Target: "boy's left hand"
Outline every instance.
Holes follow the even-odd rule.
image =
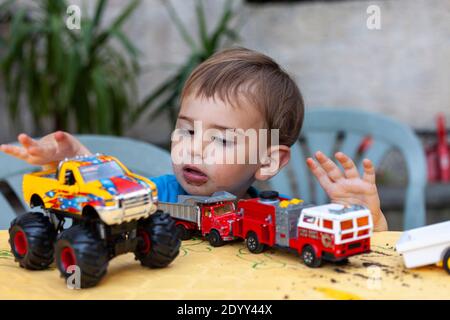
[[[341,152],[337,152],[335,156],[344,169],[344,172],[329,158],[319,151],[314,154],[318,162],[311,158],[307,158],[307,164],[310,170],[318,180],[323,189],[326,191],[332,202],[347,205],[356,204],[365,205],[371,211],[373,218],[375,231],[383,231],[387,230],[387,223],[380,207],[380,201],[375,181],[375,170],[372,162],[368,159],[363,160],[364,173],[362,179],[352,159]]]

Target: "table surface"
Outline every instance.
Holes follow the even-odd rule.
[[[9,250],[7,231],[1,230],[0,235],[0,299],[450,299],[450,277],[443,268],[432,266],[415,269],[404,268],[402,259],[394,248],[400,232],[387,232],[375,233],[372,239],[372,253],[351,257],[349,264],[342,266],[327,264],[317,269],[311,269],[302,264],[298,255],[279,249],[271,249],[259,255],[249,253],[245,247],[244,242],[234,242],[218,248],[211,247],[206,241],[199,239],[184,241],[179,256],[167,269],[150,269],[142,267],[134,258],[133,254],[128,254],[117,257],[110,262],[107,274],[95,289],[69,290],[54,265],[44,271],[31,271],[20,268]]]

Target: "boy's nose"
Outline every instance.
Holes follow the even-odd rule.
[[[203,136],[200,134],[194,134],[193,145],[192,143],[191,150],[191,154],[194,159],[196,158],[203,159],[203,150],[206,143],[207,142],[203,141]]]

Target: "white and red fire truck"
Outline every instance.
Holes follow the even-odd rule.
[[[338,204],[329,204],[317,206],[306,205],[299,199],[285,199],[278,197],[277,191],[260,192],[260,197],[246,200],[240,200],[238,204],[238,218],[233,226],[233,236],[245,238],[249,252],[260,253],[267,247],[272,247],[276,246],[293,249],[300,254],[305,264],[310,267],[319,267],[323,260],[338,262],[346,261],[348,257],[370,251],[370,238],[372,234],[373,224],[370,212],[366,207],[354,205],[348,207]]]
[[[236,197],[226,192],[215,193],[212,197],[186,196],[179,196],[179,202],[175,204],[169,203],[160,203],[160,208],[171,215],[175,219],[182,239],[189,239],[194,231],[200,231],[202,235],[206,236],[212,246],[220,246],[226,241],[237,239],[245,239],[249,251],[253,253],[260,253],[268,247],[280,247],[292,249],[298,252],[306,265],[310,267],[319,267],[323,260],[338,262],[345,262],[348,257],[370,251],[370,238],[372,234],[373,223],[370,211],[365,207],[356,205],[348,206],[337,204],[330,204],[315,206],[304,204],[302,200],[281,198],[276,191],[263,191],[258,198],[238,200],[236,206]]]

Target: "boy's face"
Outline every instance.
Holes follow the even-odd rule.
[[[172,141],[172,162],[175,175],[184,190],[193,195],[210,195],[217,191],[228,191],[239,197],[244,197],[247,188],[254,182],[255,174],[259,167],[258,161],[249,161],[250,155],[254,160],[254,149],[250,150],[248,135],[246,138],[239,129],[244,131],[251,129],[258,131],[265,128],[265,124],[262,113],[253,105],[245,105],[246,101],[241,101],[239,107],[235,107],[228,103],[218,98],[195,97],[195,95],[189,95],[183,99]],[[234,154],[239,156],[229,157]],[[243,164],[242,158],[246,158]]]

